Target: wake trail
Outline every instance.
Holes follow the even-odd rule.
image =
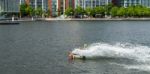
[[[72,52],[72,53],[77,54],[81,56],[86,56],[88,58],[102,57],[111,58],[122,58],[133,59],[139,61],[146,62],[150,61],[150,48],[147,46],[138,45],[134,45],[129,43],[117,43],[113,45],[112,44],[104,43],[94,43],[82,49],[80,48],[75,48]]]

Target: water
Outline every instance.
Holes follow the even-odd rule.
[[[39,21],[41,22],[21,22],[20,25],[0,25],[0,74],[150,74],[150,62],[149,58],[150,50],[150,33],[149,29],[150,29],[149,21],[55,21],[45,22]],[[69,61],[67,57],[68,55],[68,51],[73,51],[78,48],[83,47],[84,44],[88,44],[87,50],[82,52],[82,54],[87,56],[94,57],[96,56],[101,58],[85,60],[79,60]]]

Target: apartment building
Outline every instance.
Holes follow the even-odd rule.
[[[117,3],[117,5],[126,7],[131,6],[142,5],[143,6],[150,7],[150,0],[114,0],[115,3]]]
[[[145,6],[150,8],[150,0],[141,0],[141,5]]]
[[[89,7],[94,7],[104,5],[109,3],[110,2],[112,1],[110,0],[0,0],[0,12],[19,12],[19,5],[23,3],[27,3],[26,4],[31,6],[32,8],[37,9],[39,7],[43,7],[41,8],[45,11],[50,10],[51,16],[59,15],[63,14],[68,7],[76,8],[76,6],[80,6],[84,8]]]
[[[112,0],[75,0],[75,8],[78,6],[80,6],[85,9],[85,8],[89,7],[94,8],[94,7],[107,5],[107,4],[112,3]]]
[[[36,9],[38,8],[36,7],[43,7],[41,8],[45,11],[50,10],[50,14],[51,16],[55,16],[63,14],[66,8],[70,7],[74,8],[74,0],[25,0],[26,3]]]
[[[19,13],[19,9],[20,1],[18,0],[0,0],[0,13],[4,12],[5,13]]]

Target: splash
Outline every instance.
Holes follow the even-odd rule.
[[[92,44],[88,46],[85,48],[76,48],[71,52],[77,54],[81,56],[86,56],[88,58],[100,57],[113,58],[122,58],[133,59],[139,61],[145,62],[150,61],[150,48],[147,46],[138,45],[134,45],[129,43],[117,43],[113,45],[112,44],[104,43],[96,43]]]
[[[125,58],[129,59],[134,60],[137,62],[139,63],[137,64],[133,64],[135,65],[129,64],[116,63],[116,65],[122,66],[123,67],[127,69],[131,69],[132,71],[132,69],[144,71],[150,71],[150,47],[146,46],[138,45],[127,43],[118,43],[114,44],[102,43],[96,43],[92,44],[84,48],[76,48],[71,52],[77,54],[81,56],[86,56],[88,58],[94,58],[96,57],[98,59],[102,57],[103,58]]]
[[[144,71],[150,71],[150,65],[124,65],[124,67],[128,69],[132,69]]]

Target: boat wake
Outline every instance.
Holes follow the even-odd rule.
[[[93,44],[92,44],[82,49],[80,48],[76,48],[71,52],[73,53],[81,56],[85,56],[87,58],[102,58],[100,57],[105,58],[122,58],[131,59],[141,63],[141,65],[121,65],[124,66],[125,68],[132,69],[144,69],[140,67],[142,66],[143,68],[146,64],[148,70],[150,71],[150,47],[147,46],[137,45],[132,44],[128,43],[117,43],[113,45],[112,44],[104,43],[95,43]]]
[[[86,56],[88,58],[100,57],[117,58],[122,58],[133,59],[139,61],[150,61],[150,48],[147,46],[138,45],[134,45],[129,43],[121,44],[122,43],[117,43],[114,45],[109,44],[105,43],[96,43],[92,44],[88,46],[87,47],[82,49],[80,48],[75,48],[72,52],[72,53],[77,54],[81,56]]]

